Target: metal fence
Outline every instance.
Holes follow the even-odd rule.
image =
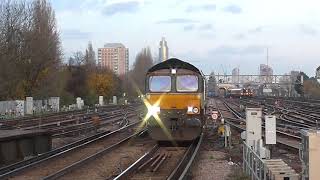
[[[266,168],[264,162],[256,152],[244,142],[243,143],[243,169],[246,174],[253,180],[267,180],[266,172]]]

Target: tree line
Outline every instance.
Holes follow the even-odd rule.
[[[151,53],[149,48],[143,48],[137,56],[132,69],[128,74],[119,77],[110,70],[106,68],[98,66],[96,62],[96,55],[92,43],[88,42],[88,47],[83,51],[74,52],[67,62],[63,62],[63,53],[61,42],[54,11],[50,3],[46,0],[4,0],[0,2],[0,100],[8,100],[23,99],[28,96],[32,96],[36,99],[42,99],[53,96],[57,96],[61,97],[61,104],[70,104],[74,103],[76,97],[82,97],[87,105],[92,105],[98,101],[98,96],[103,95],[107,100],[114,96],[123,97],[124,93],[129,100],[137,97],[140,93],[144,93],[144,80],[147,69],[153,65]]]
[[[44,0],[25,1],[3,0],[0,3],[0,87],[0,99],[22,99],[26,96],[40,96],[53,95],[62,90],[58,80],[59,67],[61,64],[61,55],[62,55],[60,39],[56,24],[55,15],[49,3]]]

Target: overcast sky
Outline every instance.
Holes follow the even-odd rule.
[[[59,29],[61,33],[62,43],[65,56],[69,56],[72,52],[85,49],[88,41],[92,41],[94,48],[103,47],[103,43],[119,42],[128,47],[130,52],[130,64],[132,64],[137,53],[144,47],[149,46],[156,57],[161,37],[165,37],[168,43],[170,57],[176,57],[194,64],[206,73],[213,71],[220,74],[226,71],[229,75],[233,67],[240,67],[240,74],[257,74],[259,64],[267,62],[266,49],[269,48],[269,63],[273,68],[275,74],[283,74],[292,70],[299,70],[304,71],[310,76],[315,76],[315,70],[320,64],[320,3],[316,0],[191,0],[80,0],[51,0],[56,13]]]

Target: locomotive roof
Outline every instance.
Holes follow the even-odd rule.
[[[197,73],[202,74],[199,69],[194,66],[191,64],[181,60],[175,58],[171,58],[167,60],[156,65],[155,65],[148,70],[148,73],[153,72],[158,70],[167,69],[185,69],[193,71]]]

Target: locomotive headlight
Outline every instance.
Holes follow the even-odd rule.
[[[199,109],[196,107],[188,106],[187,113],[190,114],[195,114],[199,113]]]
[[[160,106],[152,106],[148,107],[148,114],[153,115],[153,116],[159,114],[160,112]]]
[[[199,111],[200,110],[196,107],[194,108],[193,108],[192,112],[193,110],[193,113],[197,114]]]

